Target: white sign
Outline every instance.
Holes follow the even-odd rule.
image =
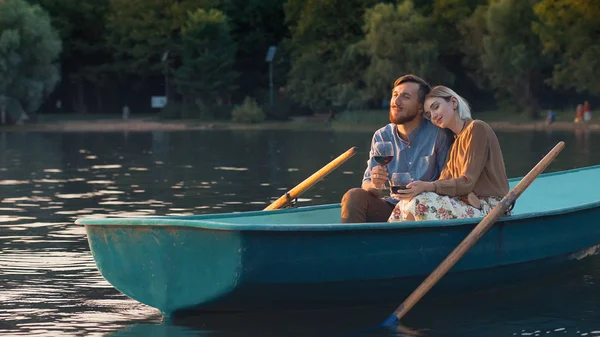
[[[151,99],[151,104],[152,108],[161,108],[165,107],[167,103],[167,99],[166,96],[152,96]]]

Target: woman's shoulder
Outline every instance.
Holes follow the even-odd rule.
[[[493,133],[493,130],[489,124],[482,120],[474,119],[468,127],[469,129],[474,130],[471,132],[488,132],[492,131]]]

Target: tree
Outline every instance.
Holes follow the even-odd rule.
[[[85,113],[89,111],[86,96],[86,84],[91,82],[96,99],[97,111],[103,112],[104,108],[103,89],[109,86],[113,62],[110,51],[106,43],[106,17],[108,9],[108,0],[30,0],[31,3],[37,3],[49,13],[51,18],[53,27],[58,31],[63,45],[61,60],[63,78],[68,81],[67,90],[72,97],[72,104],[75,111]]]
[[[433,20],[425,17],[416,11],[411,0],[406,0],[399,4],[379,4],[366,12],[363,29],[365,38],[354,46],[360,52],[367,56],[369,64],[364,75],[364,82],[366,87],[363,91],[363,98],[380,100],[389,97],[392,84],[396,78],[404,74],[413,73],[424,78],[432,83],[442,83],[450,85],[455,77],[439,63],[440,49],[436,37],[436,31]]]
[[[591,94],[600,95],[600,46],[598,42],[600,38],[600,6],[597,0],[542,0],[534,6],[534,11],[541,22],[534,23],[534,30],[539,36],[543,43],[544,51],[548,54],[558,58],[558,64],[555,65],[551,82],[555,88],[575,88],[578,92],[586,91]]]
[[[22,0],[0,0],[0,99],[3,103],[0,110],[6,110],[6,106],[12,100],[17,101],[25,113],[33,113],[39,108],[43,101],[52,91],[60,79],[57,62],[61,49],[61,42],[56,31],[52,28],[48,14],[39,5],[31,5]]]
[[[453,89],[465,96],[470,97],[469,102],[475,106],[487,100],[490,94],[484,94],[475,79],[472,77],[467,64],[463,61],[465,57],[463,45],[464,38],[470,39],[470,36],[461,35],[461,28],[469,19],[478,6],[487,4],[488,0],[434,0],[432,10],[423,14],[427,17],[431,15],[433,21],[436,29],[435,39],[439,46],[439,61],[441,65],[454,75]]]
[[[184,107],[183,112],[185,113],[190,104],[196,104],[202,111],[215,105],[222,105],[229,97],[231,91],[235,88],[234,84],[237,74],[233,69],[237,47],[230,34],[230,28],[226,17],[221,11],[213,9],[207,11],[199,9],[194,12],[190,12],[182,30],[182,55],[181,60],[182,64],[175,73],[178,90],[184,100]]]
[[[487,74],[483,66],[483,55],[485,54],[484,39],[488,34],[487,25],[487,13],[490,6],[484,5],[480,5],[472,12],[470,16],[459,23],[457,28],[460,33],[461,41],[459,45],[463,55],[462,62],[468,73],[471,78],[480,89],[488,88],[491,86],[488,81]]]
[[[344,57],[347,46],[358,42],[362,36],[361,28],[365,9],[378,2],[377,0],[289,0],[284,7],[286,22],[292,36],[288,45],[291,58],[291,68],[289,73],[287,90],[295,100],[315,110],[322,110],[333,104],[339,103],[341,91],[345,84],[356,81],[357,66]]]
[[[265,89],[268,85],[268,78],[267,63],[265,57],[268,47],[274,45],[278,47],[274,62],[281,63],[284,59],[284,51],[281,45],[282,41],[289,33],[284,21],[283,5],[287,0],[229,0],[229,3],[223,3],[215,7],[225,13],[229,19],[231,34],[238,46],[235,68],[240,75],[237,82],[244,92],[237,96],[241,98],[249,94],[260,96],[260,91]],[[274,80],[283,85],[289,67],[274,68]]]
[[[483,68],[491,86],[497,92],[497,96],[501,101],[515,106],[525,111],[532,119],[537,117],[539,85],[543,82],[541,74],[544,68],[549,66],[549,59],[542,54],[542,46],[539,39],[532,30],[532,23],[536,20],[532,6],[533,0],[494,0],[488,7],[485,18],[487,31],[483,38],[483,44],[484,52],[481,59]]]

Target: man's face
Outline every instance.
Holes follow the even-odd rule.
[[[418,94],[419,84],[411,82],[406,82],[394,87],[391,98],[389,118],[391,123],[398,124],[404,124],[413,120],[422,112],[422,107],[418,101]]]

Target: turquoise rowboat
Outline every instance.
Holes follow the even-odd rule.
[[[383,303],[399,303],[459,244],[481,219],[388,223],[340,224],[340,204],[331,204],[278,210],[191,216],[93,219],[79,219],[76,223],[85,226],[92,254],[101,273],[116,289],[135,300],[158,309],[167,317],[188,310],[223,311],[249,311],[315,308]],[[518,200],[512,216],[502,217],[467,253],[431,291],[437,292],[490,287],[549,272],[600,252],[600,166],[590,167],[540,175]],[[520,179],[511,179],[512,188]]]

